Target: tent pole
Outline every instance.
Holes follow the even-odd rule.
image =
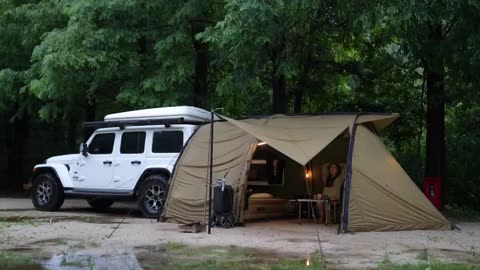
[[[208,204],[209,204],[208,211],[208,234],[211,234],[211,227],[212,197],[212,183],[213,179],[212,175],[213,167],[213,143],[214,123],[214,109],[211,110],[210,131],[210,154],[209,179],[209,183],[208,187],[209,191],[209,195]]]
[[[350,137],[348,151],[347,161],[346,166],[346,170],[345,185],[343,191],[343,195],[341,221],[338,229],[338,233],[344,233],[348,231],[348,227],[349,207],[350,195],[352,176],[352,165],[353,153],[355,141],[356,130],[358,125],[356,122],[359,116],[364,113],[358,113],[355,118],[353,122]]]

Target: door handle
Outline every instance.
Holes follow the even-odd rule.
[[[111,166],[112,165],[112,161],[104,161],[103,164],[106,165]]]
[[[141,163],[141,161],[135,160],[136,161],[131,161],[131,164],[134,165],[140,165]]]

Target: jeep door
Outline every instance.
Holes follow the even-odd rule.
[[[119,190],[132,190],[146,165],[145,160],[146,155],[145,152],[145,145],[147,134],[145,131],[124,131],[121,135],[119,152],[114,161],[113,180],[110,187],[112,189]]]
[[[107,133],[101,133],[95,134],[93,138],[88,145],[88,154],[85,158],[83,155],[78,164],[76,175],[73,176],[73,181],[78,183],[77,186],[83,189],[106,189],[112,181],[113,171],[113,162],[114,158],[113,155],[116,135],[114,131]]]

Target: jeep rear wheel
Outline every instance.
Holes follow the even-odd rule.
[[[160,175],[153,175],[146,178],[139,188],[138,197],[138,205],[142,213],[145,217],[152,218],[157,218],[163,210],[165,204],[167,192],[167,183],[164,177]]]
[[[46,211],[55,211],[59,209],[63,204],[64,200],[64,194],[62,186],[59,184],[54,176],[48,173],[44,173],[46,174],[41,174],[34,179],[32,187],[32,201],[34,206],[37,210]]]
[[[96,198],[91,198],[87,199],[88,204],[94,209],[99,211],[108,209],[114,202],[115,201],[108,199],[104,199],[98,198],[94,197]]]

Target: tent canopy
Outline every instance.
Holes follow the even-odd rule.
[[[267,143],[272,147],[281,152],[300,164],[305,165],[331,142],[355,123],[372,124],[378,132],[390,124],[398,118],[397,114],[389,115],[357,115],[326,115],[318,115],[294,116],[274,115],[265,119],[255,119],[235,120],[221,115],[221,117],[244,131]]]
[[[351,133],[354,125],[358,126],[359,139],[349,151],[353,154],[352,164],[353,176],[346,181],[351,181],[351,189],[344,191],[349,193],[351,199],[345,206],[349,229],[360,231],[369,230],[439,229],[448,228],[448,222],[431,204],[423,195],[385,147],[379,138],[375,135],[398,118],[398,114],[342,114],[338,115],[298,115],[294,116],[274,115],[268,117],[237,120],[222,116],[227,121],[214,123],[213,179],[218,178],[229,170],[226,180],[234,189],[234,214],[237,221],[242,221],[243,208],[249,167],[257,142],[263,141],[273,148],[300,164],[305,165],[342,134],[349,134],[350,140],[356,135]],[[163,215],[167,221],[182,223],[197,221],[205,221],[207,204],[206,198],[209,161],[210,124],[201,127],[185,147],[181,156],[178,160],[170,182],[169,191]],[[382,209],[383,205],[388,205],[388,210]]]

